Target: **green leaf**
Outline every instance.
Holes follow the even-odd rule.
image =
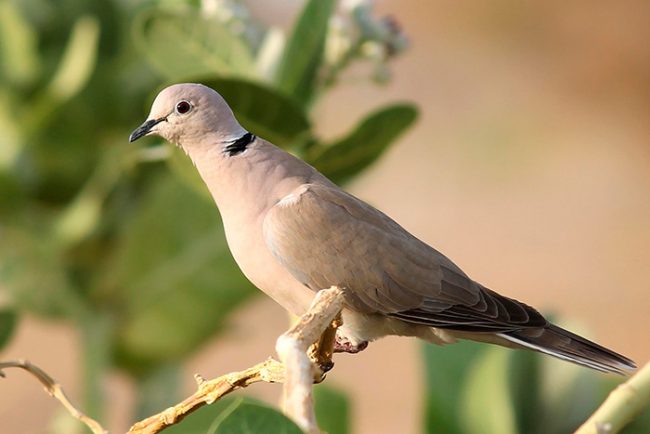
[[[103,291],[121,308],[116,340],[119,364],[135,374],[142,373],[163,362],[177,361],[194,351],[224,325],[229,313],[255,293],[234,262],[227,247],[216,208],[213,202],[194,193],[167,172],[163,172],[153,179],[134,212],[123,225],[123,231],[115,247],[115,257],[106,270],[102,284]]]
[[[47,235],[38,233],[32,228],[28,230],[11,227],[0,227],[0,285],[6,288],[17,308],[29,311],[45,317],[59,317],[74,318],[86,311],[86,306],[80,295],[73,286],[68,277],[63,260],[63,255],[56,244]]]
[[[539,428],[545,426],[545,417],[542,406],[541,387],[541,355],[532,351],[520,350],[510,352],[509,362],[509,373],[508,378],[509,394],[511,394],[517,426],[517,431],[521,433],[541,433]]]
[[[53,236],[62,244],[68,246],[75,244],[90,236],[100,223],[102,219],[103,206],[106,198],[118,182],[125,166],[129,153],[124,146],[115,146],[103,151],[100,162],[95,166],[92,174],[74,200],[69,202],[58,218],[53,229]]]
[[[321,146],[312,148],[312,152],[309,158],[310,163],[325,175],[335,182],[340,183],[344,182],[370,165],[387,149],[389,145],[413,123],[417,116],[417,109],[411,104],[398,104],[381,109],[369,115],[346,137],[326,147]]]
[[[207,78],[199,81],[220,93],[228,103],[240,122],[246,129],[278,146],[285,148],[294,148],[300,144],[309,137],[311,125],[302,107],[294,101],[273,89],[265,85],[245,80],[235,79]]]
[[[329,434],[348,434],[350,431],[350,424],[351,420],[350,413],[350,401],[347,395],[341,391],[321,383],[315,386],[314,390],[315,410],[319,428]]]
[[[316,86],[317,75],[323,58],[325,41],[327,35],[329,19],[334,9],[335,0],[308,0],[299,18],[294,27],[290,38],[285,48],[282,59],[276,74],[276,81],[279,89],[303,104],[308,105],[313,97]]]
[[[4,171],[0,168],[0,214],[6,219],[9,215],[16,214],[22,210],[27,198],[17,180],[11,173]],[[2,156],[0,156],[0,166],[2,166]],[[0,148],[2,147],[2,143],[0,143]]]
[[[540,361],[541,371],[541,381],[540,385],[542,398],[542,407],[541,411],[545,417],[544,422],[544,430],[539,431],[545,434],[560,434],[576,430],[596,409],[606,396],[608,391],[613,385],[606,383],[609,379],[592,370],[550,357],[542,357]]]
[[[561,434],[574,431],[596,408],[600,400],[598,390],[602,377],[587,369],[537,353],[525,350],[509,351],[508,382],[511,404],[516,418],[517,432],[535,434]],[[602,392],[604,398],[606,391]]]
[[[57,109],[62,104],[80,92],[88,82],[95,69],[98,52],[100,29],[98,18],[90,16],[83,16],[75,21],[70,33],[69,39],[62,56],[52,77],[44,91],[38,94],[25,119],[25,128],[33,134],[38,134],[44,123]]]
[[[429,344],[423,345],[426,380],[426,395],[425,432],[432,434],[437,433],[462,433],[458,410],[458,404],[460,400],[460,391],[474,360],[486,351],[486,346],[472,342],[462,341],[456,344],[443,347]]]
[[[468,434],[513,434],[517,433],[514,411],[511,405],[510,396],[508,388],[508,350],[491,345],[475,362],[469,371],[462,393],[460,405],[462,432]]]
[[[9,341],[14,331],[18,321],[18,316],[15,310],[7,308],[2,308],[0,311],[0,349],[2,349]]]
[[[183,77],[213,74],[225,75],[234,74],[245,76],[251,76],[256,72],[251,51],[241,38],[235,37],[219,20],[204,17],[196,11],[190,9],[171,12],[156,9],[144,12],[134,21],[134,42],[141,54],[145,56],[152,66],[168,79],[175,81]]]
[[[4,132],[0,136],[0,176],[6,176],[4,172],[8,172],[15,163],[20,152],[24,145],[21,128],[22,125],[18,122],[15,111],[11,109],[16,99],[13,94],[14,93],[0,87],[0,131]],[[0,197],[0,202],[4,199]]]
[[[29,85],[36,79],[40,71],[40,61],[37,48],[38,44],[37,34],[20,12],[15,3],[3,0],[0,4],[0,76],[3,82],[15,85]]]
[[[66,100],[78,93],[88,81],[96,63],[100,28],[98,20],[90,16],[85,16],[78,19],[72,28],[69,41],[56,71],[46,90],[56,102]]]
[[[303,434],[299,427],[292,421],[278,411],[256,401],[245,398],[240,398],[233,403],[230,407],[223,412],[213,424],[207,434],[257,434],[262,433],[285,434]]]
[[[240,399],[232,396],[228,396],[203,407],[184,418],[182,422],[165,429],[165,434],[206,434],[214,421],[225,411],[229,410],[235,401]]]
[[[105,400],[103,380],[106,374],[111,368],[112,361],[111,340],[114,327],[112,316],[103,311],[97,310],[89,311],[75,324],[79,331],[81,364],[83,368],[81,372],[81,381],[84,399],[84,412],[96,420],[104,420]]]
[[[134,414],[136,420],[142,420],[160,411],[160,409],[168,408],[183,399],[182,392],[182,380],[184,377],[183,366],[179,363],[164,363],[158,365],[153,369],[145,374],[137,378],[137,397]],[[205,432],[209,425],[205,425],[201,433]]]

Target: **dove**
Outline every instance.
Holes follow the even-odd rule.
[[[339,187],[307,163],[243,128],[224,99],[214,90],[201,84],[174,84],[162,90],[154,100],[147,120],[129,136],[130,143],[144,136],[156,135],[182,148],[192,161],[210,192],[220,212],[228,245],[234,258],[244,274],[251,282],[292,314],[301,315],[308,309],[317,291],[337,285],[343,292],[342,324],[337,333],[335,352],[355,353],[366,348],[368,343],[388,335],[417,337],[436,344],[450,344],[462,339],[536,351],[600,371],[624,374],[636,369],[633,361],[615,352],[551,323],[533,307],[498,293],[473,280],[446,256],[414,236],[385,214]]]

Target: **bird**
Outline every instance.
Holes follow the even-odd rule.
[[[178,146],[189,156],[206,185],[221,214],[226,239],[234,259],[248,280],[292,314],[300,315],[307,311],[318,290],[338,286],[343,292],[342,325],[337,332],[335,352],[356,353],[365,349],[369,343],[387,335],[417,337],[436,344],[450,344],[464,339],[517,348],[525,348],[607,373],[628,374],[636,368],[634,362],[628,358],[552,323],[531,306],[493,291],[472,279],[447,257],[413,235],[384,213],[342,189],[304,161],[243,128],[222,96],[213,89],[199,83],[182,83],[166,87],[155,97],[148,117],[129,137],[130,143],[145,136],[156,135]]]

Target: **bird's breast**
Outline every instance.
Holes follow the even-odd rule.
[[[261,218],[247,224],[244,218],[232,221],[224,216],[224,226],[229,247],[235,260],[244,274],[256,287],[260,289],[273,299],[285,309],[295,315],[300,315],[308,309],[314,296],[314,292],[295,279],[275,258],[267,246],[263,236]]]

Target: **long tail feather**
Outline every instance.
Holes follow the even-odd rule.
[[[636,368],[635,362],[606,348],[557,326],[552,324],[543,329],[532,329],[501,333],[498,335],[511,342],[530,349],[603,372],[608,372],[626,375]]]

